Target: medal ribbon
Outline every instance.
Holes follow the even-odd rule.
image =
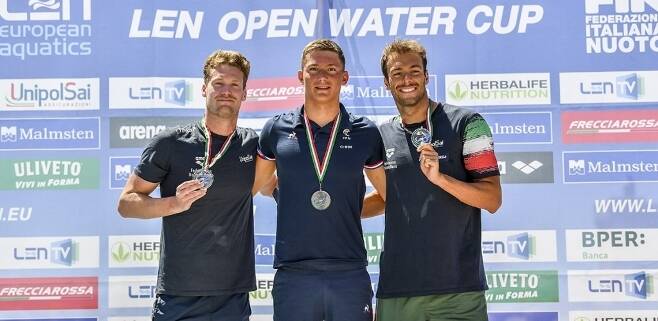
[[[308,143],[316,175],[320,184],[320,189],[321,189],[323,180],[329,163],[336,139],[339,125],[341,118],[341,112],[339,111],[331,131],[329,141],[325,150],[324,157],[322,161],[320,161],[315,144],[313,137],[312,128],[309,120],[305,112],[304,115],[305,127],[307,138]]]
[[[427,115],[426,121],[426,125],[430,134],[430,137],[433,137],[433,128],[431,120],[431,106],[432,105],[428,104]],[[401,126],[404,130],[408,132],[403,122],[402,123],[402,118],[399,114],[397,117],[399,121]]]
[[[212,141],[212,135],[206,125],[205,117],[202,121],[203,128],[207,139],[206,144],[204,159],[204,164],[203,168],[208,169],[211,167],[224,155],[228,148],[231,140],[237,130],[234,130],[227,138],[223,143],[220,149],[216,155],[211,159],[210,158],[212,146],[211,139]]]

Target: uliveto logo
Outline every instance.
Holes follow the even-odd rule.
[[[638,110],[622,110],[564,112],[561,114],[562,122],[562,138],[565,143],[598,143],[621,142],[643,142],[658,141],[658,110],[654,109]]]
[[[31,111],[54,110],[64,111],[65,110],[95,110],[99,109],[99,78],[80,78],[78,79],[12,79],[0,80],[0,88],[2,88],[5,94],[4,98],[0,103],[0,111]]]
[[[618,151],[591,151],[563,152],[563,177],[564,183],[606,183],[629,182],[654,182],[658,181],[658,151],[652,150],[620,150]]]
[[[536,302],[558,302],[558,292],[557,271],[499,271],[491,272],[486,272],[487,284],[489,288],[486,293],[486,299],[488,303]]]
[[[551,230],[535,230],[533,231],[487,231],[483,232],[482,243],[482,249],[483,257],[485,262],[522,262],[526,261],[535,262],[551,262],[557,260],[557,254],[555,249],[556,239],[555,231]]]
[[[571,73],[560,73],[560,104],[567,104],[596,103],[631,103],[654,102],[658,101],[658,93],[651,90],[647,90],[647,88],[655,88],[658,83],[658,71],[617,71],[615,72],[593,72]]]
[[[81,150],[100,149],[100,117],[90,117],[88,118],[22,118],[18,119],[10,118],[0,118],[0,150],[10,151],[25,150]]]

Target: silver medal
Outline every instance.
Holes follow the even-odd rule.
[[[212,185],[214,180],[214,176],[211,170],[207,169],[197,169],[192,172],[192,178],[200,182],[203,186],[203,188],[207,189]]]
[[[318,190],[312,194],[311,201],[313,207],[318,210],[324,210],[328,208],[330,206],[331,202],[331,198],[330,194],[323,190]]]
[[[432,138],[432,136],[429,130],[423,127],[419,127],[412,132],[411,137],[412,144],[417,148],[421,145],[426,143],[430,143]]]

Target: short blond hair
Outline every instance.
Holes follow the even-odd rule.
[[[212,71],[221,65],[228,65],[240,69],[244,77],[243,88],[246,87],[246,83],[250,72],[250,62],[246,57],[237,51],[225,50],[217,50],[207,57],[205,62],[203,71],[204,77],[204,84],[206,84],[210,81]]]

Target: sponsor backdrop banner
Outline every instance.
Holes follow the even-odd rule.
[[[350,79],[341,91],[341,100],[352,113],[366,115],[381,124],[397,113],[391,94],[384,85],[379,60],[383,46],[397,37],[421,40],[428,52],[428,93],[433,99],[473,109],[486,118],[494,137],[503,187],[503,207],[494,215],[483,212],[482,250],[490,289],[486,294],[491,320],[538,321],[657,320],[655,281],[658,265],[658,0],[526,0],[464,1],[318,0],[244,1],[186,1],[0,0],[0,320],[149,320],[160,253],[160,220],[127,220],[116,213],[116,200],[149,141],[163,130],[201,119],[204,107],[202,69],[205,57],[218,48],[242,51],[253,64],[239,124],[259,131],[268,117],[300,106],[305,93],[297,77],[303,45],[316,38],[332,38],[343,47]],[[255,212],[257,291],[250,293],[255,320],[271,320],[276,221],[276,205],[271,199],[255,196]],[[384,247],[384,217],[363,220],[364,239],[374,289],[379,278],[379,255]]]

